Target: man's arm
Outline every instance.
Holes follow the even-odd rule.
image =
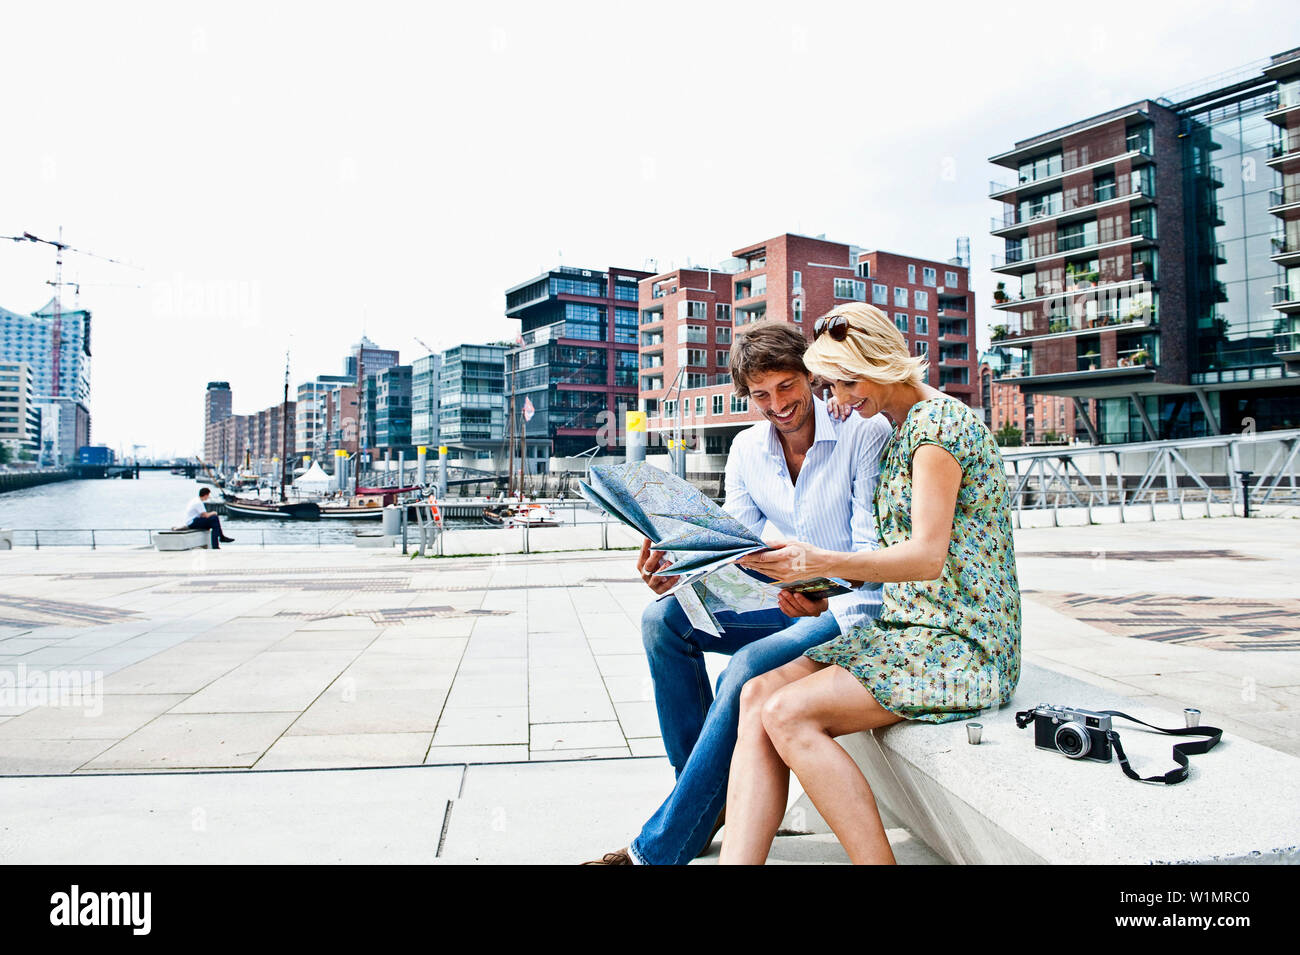
[[[722,509],[750,529],[756,536],[760,535],[767,521],[766,516],[751,495],[745,480],[745,460],[747,456],[743,448],[738,449],[733,445],[732,451],[728,456],[725,468],[725,499]]]

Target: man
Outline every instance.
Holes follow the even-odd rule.
[[[783,594],[780,611],[717,614],[724,631],[720,638],[693,628],[674,596],[656,600],[643,612],[642,633],[651,671],[662,738],[678,779],[671,794],[627,849],[607,854],[598,864],[685,864],[705,849],[720,826],[729,767],[737,732],[740,691],[746,681],[797,658],[805,651],[880,613],[879,584],[867,584],[848,594],[816,601],[794,594]],[[873,549],[877,543],[872,504],[881,449],[892,431],[882,416],[836,422],[812,391],[812,380],[801,359],[808,344],[799,330],[787,322],[763,320],[739,334],[731,350],[730,369],[735,395],[749,398],[766,418],[735,437],[726,464],[726,511],[759,535],[770,521],[773,537],[801,540],[839,551]],[[637,568],[650,589],[662,595],[677,578],[657,575],[664,558],[644,541]],[[733,657],[712,693],[702,652],[721,652]]]
[[[201,486],[197,499],[191,501],[186,511],[182,526],[189,529],[206,529],[211,531],[211,549],[219,549],[219,544],[233,542],[233,538],[228,537],[223,534],[219,518],[216,512],[205,510],[210,494],[210,488]]]

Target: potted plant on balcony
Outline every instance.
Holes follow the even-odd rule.
[[[1143,346],[1131,356],[1132,365],[1146,365],[1150,363],[1150,356],[1148,351]]]
[[[1082,356],[1088,363],[1087,370],[1091,371],[1096,370],[1096,361],[1099,356],[1098,352],[1091,349]]]
[[[1008,327],[1004,324],[993,325],[991,329],[991,339],[994,341],[998,341],[1006,338],[1008,333]]]
[[[1064,332],[1069,330],[1069,323],[1068,319],[1053,319],[1049,325],[1049,333],[1057,333]]]
[[[995,303],[1002,304],[1010,300],[1005,290],[1005,281],[999,281],[996,285],[993,295],[994,295]]]

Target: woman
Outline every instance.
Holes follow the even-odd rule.
[[[744,559],[740,563],[783,581],[823,575],[882,582],[881,617],[808,651],[804,657],[748,682],[742,691],[739,735],[731,767],[721,862],[763,863],[786,808],[790,769],[856,864],[895,862],[867,780],[833,737],[911,719],[932,722],[960,720],[1009,701],[1020,671],[1020,605],[1010,519],[1010,496],[999,451],[986,426],[968,407],[922,382],[925,361],[910,356],[901,333],[879,309],[862,303],[840,306],[819,320],[805,362],[810,371],[833,383],[838,404],[867,418],[882,412],[896,429],[883,450],[875,507],[881,549],[850,554],[830,552],[794,541]]]

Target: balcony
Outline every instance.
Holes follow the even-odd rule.
[[[1207,220],[1214,226],[1221,226],[1225,224],[1222,205],[1214,203],[1203,203],[1200,208],[1201,217]]]
[[[678,326],[678,344],[708,344],[708,332],[707,327],[691,326]]]
[[[1300,159],[1300,137],[1296,137],[1298,145],[1289,145],[1284,141],[1276,142],[1270,145],[1270,157],[1267,161],[1267,165],[1279,171],[1290,165],[1292,160]]]
[[[1275,215],[1300,208],[1300,185],[1293,184],[1279,189],[1270,190],[1269,197],[1269,212]]]
[[[1152,201],[1156,198],[1154,190],[1149,183],[1140,182],[1134,190],[1129,183],[1110,183],[1108,188],[1094,191],[1091,201],[1053,212],[1041,207],[1039,212],[1031,206],[1022,217],[1019,208],[1012,208],[999,217],[992,217],[990,231],[994,235],[1005,238],[1012,238],[1018,233],[1027,233],[1030,225],[1051,222],[1062,224],[1081,218],[1085,218],[1108,206],[1127,201],[1131,204],[1137,204],[1145,200]]]
[[[652,309],[643,309],[641,312],[640,324],[643,325],[655,324],[663,321],[663,305]]]
[[[1266,119],[1284,128],[1288,127],[1290,118],[1300,106],[1300,98],[1294,92],[1289,95],[1279,96],[1279,101],[1276,107],[1264,115]]]
[[[1227,261],[1224,243],[1215,243],[1201,248],[1198,252],[1199,256],[1202,260],[1215,264],[1225,264]]]
[[[1001,311],[1022,309],[1026,305],[1040,303],[1055,299],[1068,299],[1087,294],[1113,294],[1126,287],[1142,285],[1150,281],[1147,276],[1150,271],[1143,262],[1138,264],[1141,268],[1134,266],[1134,277],[1121,279],[1103,278],[1096,272],[1077,273],[1062,287],[1052,283],[1036,284],[1033,296],[1018,296],[1004,292],[1001,301],[995,297],[993,308]]]
[[[1103,329],[1121,331],[1158,328],[1158,317],[1155,309],[1145,308],[1132,308],[1122,313],[1116,309],[1091,317],[1078,315],[1062,316],[1048,316],[1038,312],[1022,313],[1011,313],[1008,324],[996,324],[991,327],[991,340],[993,344],[1014,344],[1019,346],[1023,341],[1062,336]]]
[[[1300,283],[1284,283],[1273,286],[1273,308],[1280,311],[1290,313],[1300,311]]]
[[[1049,253],[1028,258],[1021,249],[1009,254],[993,254],[992,259],[992,271],[1009,274],[1022,274],[1033,269],[1037,266],[1067,256],[1080,256],[1087,253],[1098,252],[1125,245],[1154,241],[1151,237],[1139,233],[1088,246],[1061,248]]]
[[[1273,251],[1270,257],[1272,261],[1284,267],[1300,263],[1300,242],[1294,241],[1288,241],[1284,235],[1272,236],[1271,242]]]
[[[1092,170],[1101,170],[1127,159],[1132,167],[1154,160],[1152,147],[1139,136],[1130,136],[1126,141],[1126,151],[1086,164],[1050,172],[1046,175],[1034,177],[1021,177],[1013,184],[996,181],[989,181],[989,197],[995,199],[1023,190],[1035,189],[1061,181],[1064,176]],[[1013,154],[1004,154],[994,160],[1004,159]],[[1032,149],[1040,149],[1043,144],[1038,144]]]
[[[1300,331],[1291,331],[1277,334],[1275,340],[1274,353],[1280,358],[1288,362],[1300,361]]]

